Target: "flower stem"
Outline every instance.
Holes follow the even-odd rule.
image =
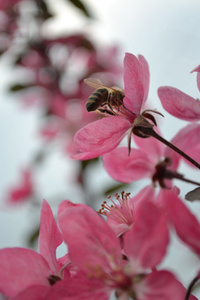
[[[200,164],[199,164],[184,152],[178,148],[173,144],[163,138],[163,137],[156,133],[152,127],[138,127],[137,129],[144,134],[148,136],[154,137],[155,138],[163,143],[179,154],[195,166],[199,169],[200,169]]]
[[[189,183],[199,186],[200,186],[200,183],[186,178],[184,178],[184,176],[177,173],[176,176],[175,174],[173,178],[175,178],[183,181]]]
[[[191,282],[188,288],[185,298],[185,300],[189,300],[192,290],[192,289],[196,283],[199,279],[199,276],[196,276]]]

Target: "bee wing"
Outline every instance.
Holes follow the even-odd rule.
[[[84,79],[84,82],[89,86],[96,89],[100,87],[104,86],[102,82],[98,79],[94,78],[86,78],[88,79]]]
[[[116,86],[112,86],[111,88],[116,91],[120,92],[121,94],[125,96],[124,92],[125,91],[120,88]]]

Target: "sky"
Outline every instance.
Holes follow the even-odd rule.
[[[103,0],[99,1],[89,0],[83,1],[89,6],[94,17],[92,21],[87,20],[69,5],[67,11],[63,7],[61,0],[56,0],[57,10],[60,19],[48,24],[43,30],[48,35],[54,29],[55,33],[70,28],[71,31],[81,31],[86,32],[99,43],[118,45],[120,49],[120,58],[122,64],[125,52],[144,55],[150,66],[150,84],[149,99],[153,100],[156,109],[164,113],[165,117],[162,123],[164,135],[169,140],[182,127],[187,123],[171,116],[163,110],[157,95],[157,87],[169,85],[177,88],[194,97],[199,99],[199,93],[196,83],[196,75],[189,72],[200,63],[200,37],[199,22],[200,0],[162,0]],[[15,182],[19,167],[24,163],[37,147],[33,139],[37,126],[38,114],[37,110],[29,111],[25,114],[18,103],[13,103],[12,97],[4,93],[3,86],[7,79],[4,65],[0,60],[0,75],[2,79],[0,89],[0,140],[3,141],[0,150],[2,160],[0,171],[0,188],[2,199],[7,187],[11,182]],[[23,235],[30,231],[32,221],[25,205],[19,209],[8,210],[3,205],[0,214],[1,237],[0,242],[0,247],[17,246],[23,245]],[[51,167],[54,168],[54,164],[58,165],[61,173],[60,177],[55,176],[54,181],[62,189],[64,183],[59,181],[66,170],[62,163],[62,157],[55,157]],[[178,252],[182,250],[182,245],[177,244],[176,253],[172,255],[172,262],[179,258],[181,267],[181,257]],[[198,265],[196,258],[191,255],[192,266]],[[46,187],[44,182],[45,190],[44,197],[48,196],[47,188],[52,193],[51,187]],[[199,215],[199,205],[194,205],[192,209]],[[198,173],[194,171],[192,176],[199,177]],[[182,258],[187,258],[187,252]]]

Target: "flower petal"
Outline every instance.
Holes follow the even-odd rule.
[[[171,141],[172,145],[173,144],[197,161],[199,164],[200,162],[200,156],[198,150],[200,146],[200,124],[196,123],[193,123],[186,126],[179,131]],[[179,160],[184,158],[171,149],[167,147],[166,146],[165,153],[165,157],[171,157],[172,161],[172,167],[176,169],[179,163]],[[194,167],[192,164],[189,165]],[[187,159],[185,161],[188,163]]]
[[[110,292],[108,287],[106,287],[104,282],[98,279],[92,278],[88,278],[86,274],[80,271],[77,275],[70,279],[60,281],[53,286],[49,292],[48,298],[46,299],[51,300],[64,300],[68,299],[79,300],[92,300],[96,299],[107,300],[109,299]]]
[[[187,244],[190,248],[199,255],[200,253],[200,225],[197,219],[181,200],[177,195],[173,188],[172,190],[167,190],[159,192],[162,194],[162,200],[164,204],[168,214],[169,219],[172,223],[176,230],[177,234],[183,242]]]
[[[197,72],[197,86],[200,92],[200,65],[199,65],[189,73]]]
[[[143,55],[138,55],[138,59],[140,63],[140,70],[142,78],[143,85],[144,91],[144,96],[142,106],[143,106],[147,99],[148,94],[149,90],[149,85],[150,77],[149,68],[148,64],[146,60]]]
[[[119,147],[104,155],[103,156],[103,160],[104,166],[109,175],[114,179],[118,181],[126,183],[130,183],[136,180],[140,179],[144,177],[150,177],[154,170],[154,166],[151,160],[144,151],[137,149],[131,149],[130,155],[128,155],[128,147]]]
[[[148,92],[149,78],[149,70],[148,65],[144,57],[140,55],[138,60],[137,57],[132,54],[128,53],[125,54],[124,63],[124,88],[125,94],[124,103],[126,107],[137,115],[140,113],[141,108],[146,100]]]
[[[183,120],[190,121],[196,121],[200,120],[200,102],[197,100],[177,89],[172,87],[167,86],[165,87],[160,87],[158,90],[158,95],[164,108],[166,111],[174,116]]]
[[[18,248],[6,248],[1,250],[0,251],[0,292],[8,296],[14,296],[22,291],[27,288],[34,285],[40,285],[49,286],[48,278],[51,274],[50,269],[45,259],[41,255],[30,249]]]
[[[48,292],[50,288],[51,287],[42,286],[38,285],[40,286],[32,286],[23,291],[19,294],[18,295],[11,298],[9,299],[12,300],[44,300],[48,299],[47,296]]]
[[[183,285],[179,282],[173,274],[167,271],[161,270],[163,271],[154,271],[148,275],[138,284],[137,284],[135,288],[138,299],[147,300],[167,300],[172,299],[181,300],[185,299],[186,291],[186,290]],[[191,295],[189,299],[192,300],[198,299],[192,295]]]
[[[156,139],[152,137],[145,138],[141,138],[135,135],[134,136],[134,140],[139,148],[144,151],[145,151],[148,156],[151,157],[152,161],[155,165],[159,161],[162,155],[163,155],[164,147],[163,143],[162,143]]]
[[[90,273],[95,269],[102,268],[108,270],[115,262],[117,265],[121,263],[121,251],[119,242],[115,234],[104,220],[91,208],[84,205],[77,205],[68,201],[64,201],[59,205],[58,218],[59,225],[63,234],[63,237],[68,246],[70,258],[79,268]]]
[[[140,206],[139,204],[135,214],[135,223],[133,227],[130,231],[125,234],[124,245],[124,250],[128,257],[132,257],[133,259],[138,261],[140,266],[144,268],[152,268],[156,266],[161,261],[164,256],[166,252],[166,248],[169,241],[169,237],[167,225],[166,220],[164,215],[159,208],[154,203],[146,200],[144,204],[142,201]]]
[[[130,127],[130,123],[124,118],[120,116],[110,116],[112,117],[107,117],[89,124],[77,132],[74,138],[77,148],[79,151],[83,152],[83,156],[73,155],[72,158],[81,157],[78,159],[88,159],[89,154],[92,158],[99,156],[112,150],[117,146],[125,135],[127,131]]]
[[[41,255],[45,258],[51,268],[52,274],[58,274],[58,269],[56,257],[56,250],[58,246],[63,242],[62,237],[60,232],[55,221],[50,205],[44,200],[43,199],[41,210],[40,226],[39,239],[39,251]]]

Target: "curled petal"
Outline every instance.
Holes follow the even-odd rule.
[[[164,108],[166,111],[174,116],[183,120],[190,121],[196,121],[200,120],[200,101],[196,100],[190,96],[175,88],[166,86],[167,87],[160,87],[158,90],[158,95]]]
[[[138,180],[144,177],[150,177],[154,170],[154,166],[152,163],[151,158],[147,156],[147,155],[144,151],[137,149],[131,149],[130,155],[128,155],[128,147],[119,147],[104,155],[103,156],[103,160],[104,166],[106,170],[112,178],[118,181],[126,183],[130,183],[136,180]]]
[[[89,124],[77,132],[74,139],[78,150],[83,153],[82,154],[73,155],[72,158],[84,159],[88,159],[88,157],[93,158],[99,156],[112,150],[117,146],[125,135],[127,131],[130,127],[130,123],[124,118],[120,116],[112,116],[94,122]]]
[[[61,234],[54,219],[53,214],[50,206],[44,199],[42,205],[41,210],[40,226],[39,241],[39,250],[41,255],[45,258],[49,265],[53,274],[58,274],[58,270],[56,256],[56,251],[57,247],[61,244],[63,240],[62,239]]]

